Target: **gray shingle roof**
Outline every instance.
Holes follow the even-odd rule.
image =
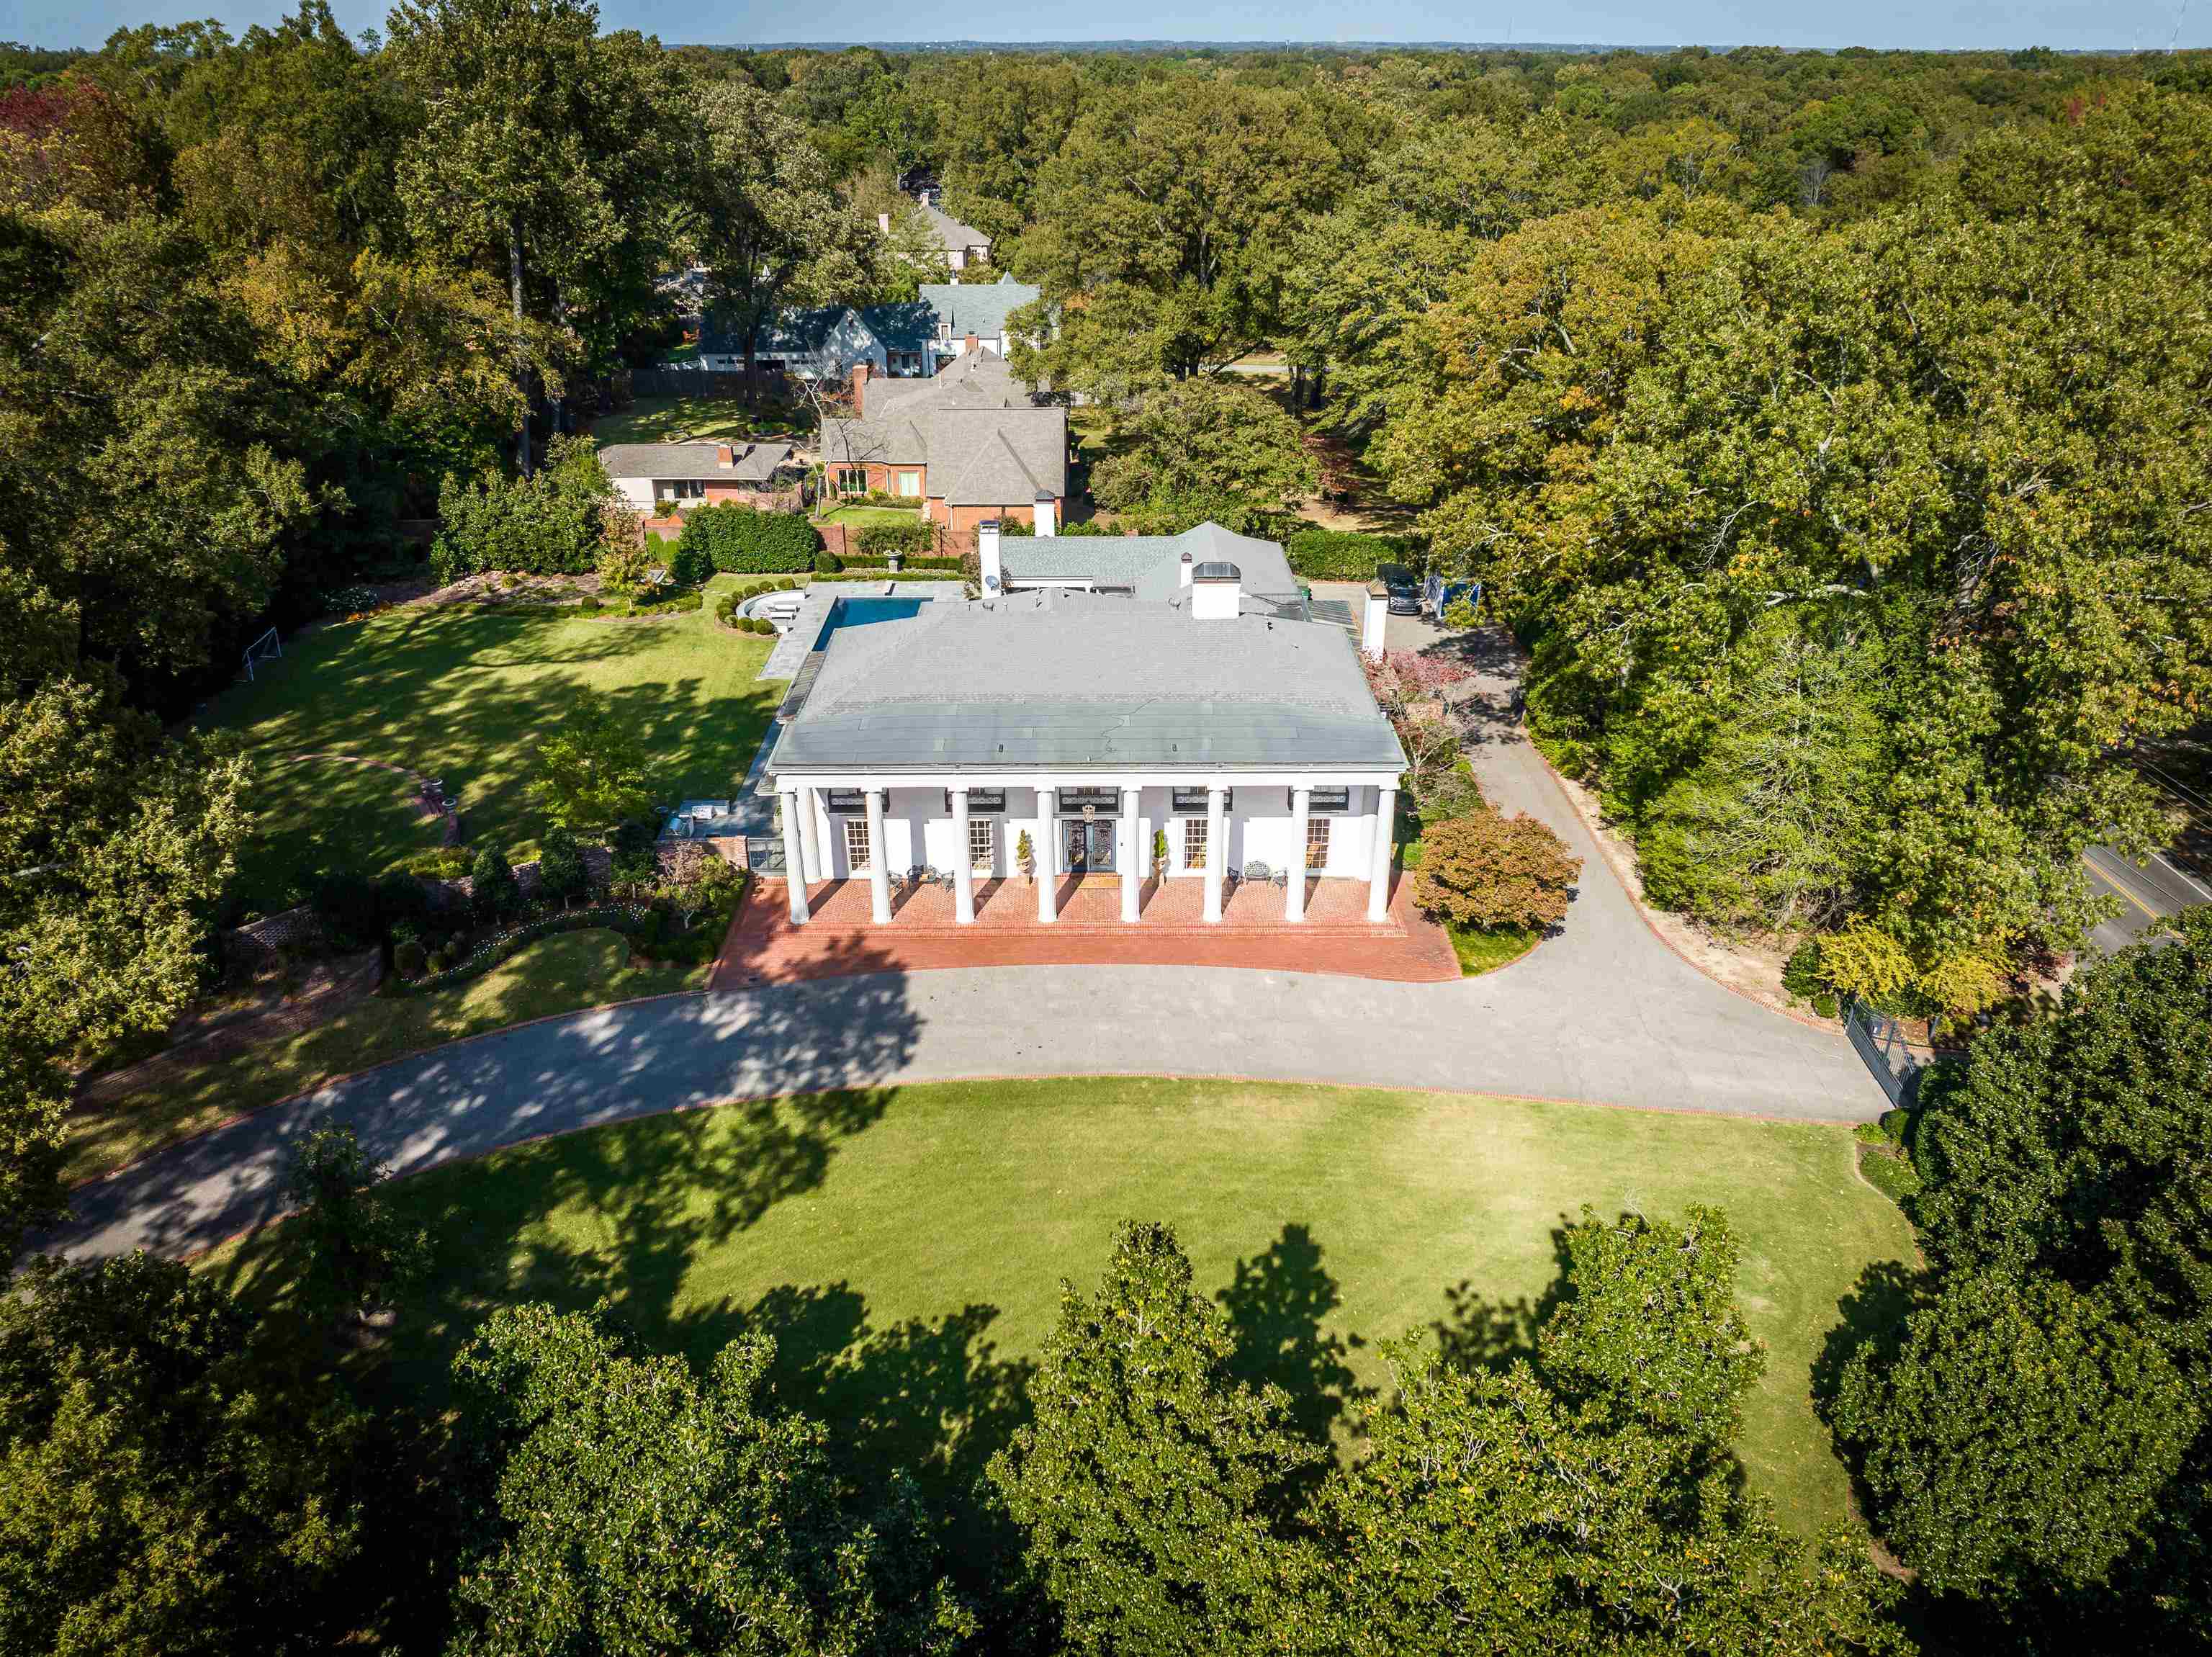
[[[935,378],[872,380],[866,389],[866,417],[824,422],[823,455],[826,460],[928,466],[927,493],[952,505],[1008,506],[1032,502],[1039,490],[1060,498],[1066,490],[1066,417],[1064,407],[1035,404],[1000,362],[964,360]]]
[[[921,210],[936,236],[939,245],[949,252],[980,247],[988,253],[993,239],[981,231],[952,218],[932,204],[921,203]]]
[[[834,632],[806,705],[784,732],[770,764],[776,772],[875,771],[918,772],[1083,766],[1211,770],[1304,767],[1399,770],[1404,756],[1343,631],[1324,624],[1252,616],[1198,621],[1182,603],[1145,603],[1075,593],[1018,594],[992,604],[933,604],[916,618]]]
[[[1209,521],[1176,537],[1006,537],[1000,541],[1001,569],[1014,582],[1091,581],[1100,586],[1130,587],[1139,600],[1164,601],[1181,589],[1179,564],[1183,552],[1188,550],[1194,564],[1226,562],[1238,566],[1242,592],[1250,597],[1288,602],[1297,600],[1301,590],[1279,543],[1238,535]]]
[[[1005,333],[1006,318],[1012,311],[1041,298],[1041,288],[1016,282],[1008,276],[994,283],[926,283],[920,286],[921,299],[932,306],[938,318],[949,324],[951,338],[959,339],[972,332],[981,338],[995,338]]]
[[[769,482],[778,467],[790,461],[793,449],[788,443],[732,444],[732,465],[720,464],[721,445],[712,442],[665,442],[661,443],[609,445],[599,450],[599,459],[611,479],[637,478],[760,484]]]

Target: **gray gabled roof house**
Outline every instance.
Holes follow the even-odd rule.
[[[1178,880],[1202,895],[1195,913],[1218,922],[1231,876],[1282,885],[1282,918],[1301,923],[1316,880],[1353,888],[1334,908],[1389,920],[1395,793],[1405,756],[1346,634],[1283,600],[1246,593],[1241,564],[1193,553],[1242,551],[1255,565],[1281,561],[1281,549],[1206,527],[1185,537],[1170,564],[1175,584],[1157,594],[1062,587],[911,602],[903,616],[832,603],[783,708],[759,788],[778,798],[790,918],[803,925],[823,887],[866,881],[874,922],[893,924],[890,886],[916,871],[950,880],[957,922],[973,922],[980,904],[1035,905],[1037,922],[1054,922],[1069,878],[1118,886],[1120,921],[1140,924],[1151,900]],[[1132,560],[1133,585],[1149,586],[1155,547]],[[1033,890],[1012,885],[1034,872]]]
[[[854,381],[857,417],[824,421],[821,444],[826,488],[849,492],[873,490],[921,500],[926,518],[967,532],[985,520],[1017,515],[1050,533],[1064,510],[1067,481],[1067,423],[1064,407],[1038,401],[998,358],[975,352],[930,379],[880,379],[857,369]]]

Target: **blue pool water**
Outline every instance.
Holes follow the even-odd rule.
[[[831,634],[842,628],[908,618],[917,616],[928,600],[892,596],[860,596],[840,598],[833,605],[816,649],[825,647]]]

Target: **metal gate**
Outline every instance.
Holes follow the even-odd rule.
[[[1850,1040],[1893,1106],[1901,1108],[1913,1104],[1922,1077],[1936,1059],[1933,1051],[1911,1043],[1905,1037],[1902,1022],[1853,996],[1845,998],[1844,1015]]]

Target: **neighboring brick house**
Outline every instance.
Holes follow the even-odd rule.
[[[956,533],[969,532],[984,521],[1017,518],[1034,524],[1037,534],[1054,535],[1065,514],[1067,466],[1067,423],[1064,407],[1037,401],[997,356],[979,351],[964,355],[932,380],[876,379],[863,364],[854,371],[854,393],[858,418],[825,421],[822,442],[826,488],[835,492],[872,490],[923,501],[923,516]]]
[[[732,500],[750,501],[775,489],[777,472],[791,466],[793,449],[789,443],[666,442],[610,445],[599,450],[600,461],[612,484],[631,505],[642,510],[668,502],[681,506],[694,503]]]

